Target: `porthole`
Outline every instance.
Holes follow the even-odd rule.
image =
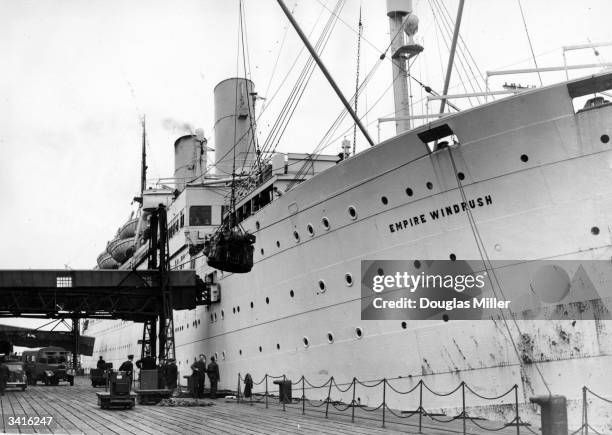
[[[433,184],[431,182],[427,182],[426,185],[426,186],[428,190],[432,190],[433,188]]]
[[[591,233],[594,235],[598,235],[600,233],[600,229],[596,226],[595,226],[591,228]]]
[[[314,236],[314,229],[312,225],[310,224],[308,224],[307,227],[307,231],[310,236]]]
[[[401,325],[402,329],[406,329],[407,328],[407,324],[404,320],[404,322],[401,322]]]
[[[529,158],[526,154],[522,154],[520,158],[522,162],[526,162],[530,159]]]
[[[221,313],[221,317],[224,318],[224,312],[222,309]]]
[[[211,312],[210,318],[211,322],[214,320],[213,315]]]
[[[250,303],[251,310],[254,306],[254,304],[252,300]]]
[[[280,248],[280,241],[277,240],[276,243],[277,248]]]
[[[259,352],[262,352],[262,346],[259,346]]]
[[[303,344],[306,349],[309,345],[309,341],[308,337],[304,336],[302,342],[303,340]]]
[[[421,266],[421,262],[419,260],[415,260],[413,263],[414,267],[417,269],[419,269]]]
[[[236,309],[238,313],[239,311],[240,313],[240,308],[238,305]]]
[[[214,313],[214,318],[216,321],[217,317],[217,313]]]
[[[600,138],[601,142],[604,143],[608,143],[610,138],[609,137],[607,134],[603,134]]]
[[[295,297],[294,296],[294,290],[290,290],[290,291],[289,293],[291,298]]]
[[[264,254],[264,250],[262,247],[260,250],[262,257]]]
[[[384,270],[382,268],[378,268],[377,271],[377,275],[382,276],[384,275]]]
[[[355,334],[357,338],[362,338],[363,334],[362,328],[358,327],[356,328],[355,329]]]
[[[242,351],[240,348],[239,353],[239,355],[242,355]]]
[[[442,319],[444,322],[448,322],[449,321],[449,317],[448,314],[444,314],[442,315]]]
[[[235,315],[236,311],[236,309],[234,306],[233,308],[233,312]]]
[[[459,172],[457,175],[458,179],[460,180],[464,180],[465,178],[465,176],[463,172]]]
[[[387,205],[388,203],[388,198],[386,196],[382,196],[381,199],[382,204]]]
[[[277,350],[280,350],[280,345],[278,342],[276,345]]]
[[[405,191],[408,196],[413,196],[413,190],[410,188],[406,188],[406,190]]]
[[[451,261],[455,261],[456,259],[456,255],[453,253],[452,252],[449,256],[449,257]]]
[[[269,297],[266,297],[265,302],[266,300],[266,304],[269,304],[270,300]]]
[[[320,288],[321,292],[324,292],[326,289],[326,285],[324,281],[323,280],[319,280],[318,284],[319,286],[319,290]]]
[[[294,230],[293,235],[296,242],[299,242],[300,239],[299,234],[296,230],[295,232]]]
[[[353,279],[351,274],[350,273],[346,273],[345,276],[345,281],[347,286],[352,286],[353,284]]]
[[[328,343],[332,344],[334,342],[334,338],[332,333],[328,331],[327,336]]]
[[[218,354],[216,351],[214,355],[215,356],[215,360],[218,360]]]
[[[348,208],[348,212],[351,219],[353,219],[353,220],[357,218],[357,212],[354,206],[349,206]]]
[[[257,222],[256,220],[255,225],[256,230],[259,230],[260,228],[260,224],[258,220]]]
[[[330,228],[330,223],[327,217],[323,217],[321,221],[323,226],[325,230],[329,230]]]
[[[222,359],[225,360],[226,356],[226,355],[225,351],[222,351]]]

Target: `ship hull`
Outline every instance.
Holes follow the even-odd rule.
[[[285,375],[295,381],[305,376],[310,383],[321,385],[332,376],[345,388],[356,378],[364,382],[386,378],[394,388],[405,392],[423,380],[433,391],[450,392],[463,381],[482,396],[497,396],[517,385],[520,417],[535,424],[539,419],[528,398],[549,391],[569,397],[570,428],[580,426],[582,386],[588,385],[605,397],[612,394],[607,368],[612,361],[611,322],[607,319],[612,291],[606,280],[592,282],[597,296],[588,302],[593,320],[520,320],[509,325],[500,320],[451,321],[435,320],[361,321],[361,260],[446,260],[452,257],[462,260],[544,260],[610,260],[612,253],[609,218],[612,214],[612,152],[606,139],[612,124],[612,106],[575,114],[566,86],[558,85],[497,102],[444,120],[460,143],[431,152],[419,138],[424,129],[405,134],[356,156],[290,190],[241,224],[257,235],[254,269],[247,275],[220,273],[221,301],[207,308],[174,313],[176,353],[181,375],[191,374],[189,367],[197,354],[216,355],[220,363],[222,388],[236,389],[239,376]],[[514,419],[514,394],[490,401],[471,395],[467,404],[470,415],[508,421]],[[440,397],[426,394],[424,408],[456,416],[461,410],[461,394]],[[419,395],[403,395],[387,392],[386,400],[393,409],[414,410],[419,406]],[[361,403],[378,406],[383,396],[383,389],[358,387],[355,394]],[[601,409],[594,423],[609,431],[611,414]],[[201,277],[211,271],[201,254],[192,258]],[[95,345],[101,345],[125,328],[136,330],[140,325],[125,325],[114,333],[99,335]],[[334,391],[331,398],[350,403],[352,392]],[[326,398],[326,389],[306,391],[309,398]],[[105,353],[106,361],[123,358],[122,353]]]

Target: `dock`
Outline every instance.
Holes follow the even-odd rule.
[[[250,434],[309,433],[359,435],[401,433],[419,433],[414,418],[406,419],[388,418],[384,429],[376,412],[365,415],[361,411],[351,423],[351,414],[331,410],[327,419],[324,412],[308,408],[303,416],[301,403],[286,404],[284,412],[278,398],[268,397],[268,409],[264,401],[238,402],[221,398],[214,400],[200,399],[204,404],[213,403],[209,406],[154,406],[137,405],[131,410],[116,409],[104,410],[98,407],[96,393],[105,389],[91,387],[89,379],[77,377],[74,386],[65,385],[53,386],[28,386],[26,390],[7,390],[6,395],[0,397],[0,408],[3,416],[0,431],[7,433],[110,434]],[[453,433],[463,433],[462,421],[458,420],[445,424],[439,423],[424,417],[422,434],[439,435]],[[11,416],[20,419],[53,417],[51,425],[32,425],[35,421],[22,425],[9,424]],[[468,435],[486,433],[468,421],[466,425]],[[516,427],[508,427],[496,432],[503,435],[516,434]],[[529,432],[522,427],[520,433],[540,433],[533,431]]]

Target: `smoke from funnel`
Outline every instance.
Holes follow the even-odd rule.
[[[182,134],[186,133],[190,134],[194,134],[194,128],[191,124],[184,122],[171,118],[165,118],[162,122],[163,128],[172,132],[176,134]]]

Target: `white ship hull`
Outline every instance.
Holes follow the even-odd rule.
[[[406,390],[423,380],[432,389],[443,392],[452,390],[463,381],[484,396],[496,396],[518,384],[521,418],[536,424],[540,420],[529,403],[529,397],[547,392],[535,364],[553,393],[567,396],[571,429],[580,426],[583,384],[605,395],[612,395],[612,381],[607,371],[612,363],[612,322],[604,320],[518,321],[521,332],[509,326],[518,354],[502,321],[361,321],[360,260],[447,260],[452,253],[460,260],[478,260],[482,257],[466,211],[433,217],[430,212],[463,203],[450,155],[464,178],[461,183],[485,253],[492,260],[535,260],[546,259],[609,260],[612,256],[610,217],[612,213],[612,151],[603,136],[612,134],[612,105],[575,114],[566,85],[555,85],[477,108],[432,124],[449,124],[460,144],[431,153],[417,135],[427,129],[420,128],[363,152],[293,188],[241,224],[257,236],[254,269],[248,274],[220,274],[221,302],[207,308],[175,313],[176,353],[181,376],[191,374],[190,365],[197,354],[218,355],[222,388],[236,389],[239,374],[250,373],[256,381],[266,373],[296,380],[303,376],[316,385],[334,376],[338,384],[387,378],[396,389]],[[128,353],[138,354],[141,325],[128,323],[106,330],[113,322],[97,320],[86,333],[97,337],[94,358],[101,353],[108,362],[120,363]],[[514,417],[513,394],[492,402],[469,396],[469,414],[510,421]],[[457,415],[462,396],[435,397],[425,396],[425,409]],[[388,393],[386,399],[392,409],[415,410],[418,406],[418,395],[402,396]],[[594,280],[599,299],[592,302],[592,310],[607,314],[606,300],[612,297],[612,288]],[[356,396],[365,404],[378,405],[382,399],[382,388],[358,388]],[[610,430],[611,411],[593,410],[595,425]],[[203,277],[209,270],[201,253],[195,260],[198,274]],[[335,392],[331,398],[350,402],[352,394]],[[306,393],[311,398],[327,397],[326,389]],[[357,209],[356,220],[349,215],[348,207]],[[324,216],[331,225],[327,231],[321,223]],[[345,274],[351,274],[353,284],[348,286]],[[309,223],[315,229],[312,237],[307,230]]]

